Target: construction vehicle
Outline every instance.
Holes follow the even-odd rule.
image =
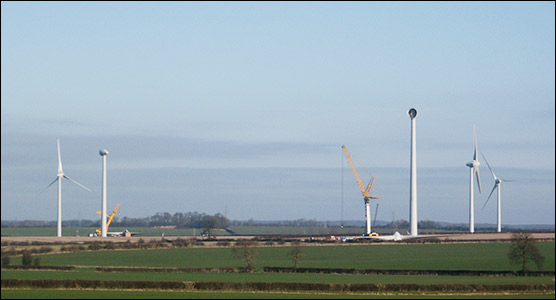
[[[116,208],[113,210],[111,215],[109,216],[107,216],[107,222],[106,227],[107,231],[118,210],[120,206],[120,204],[117,204]],[[97,228],[95,232],[97,236],[101,236],[102,234],[102,232],[101,228]],[[97,211],[97,213],[102,215],[102,211]],[[102,225],[102,221],[101,219],[101,223]]]
[[[368,185],[365,187],[350,154],[347,149],[345,145],[343,145],[342,148],[344,151],[348,164],[355,179],[364,198],[366,217],[366,229],[365,236],[371,236],[376,237],[380,235],[373,231],[374,227],[374,222],[371,228],[371,222],[370,199],[377,199],[377,204],[375,214],[375,221],[376,219],[376,213],[378,209],[378,200],[381,198],[370,196],[368,196],[375,179],[373,175]]]

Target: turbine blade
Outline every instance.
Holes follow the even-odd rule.
[[[475,124],[473,128],[474,140],[474,149],[473,160],[477,160],[477,142],[476,131],[476,127]]]
[[[492,190],[491,191],[491,192],[488,197],[486,201],[485,202],[485,203],[482,208],[483,209],[484,209],[487,203],[495,189],[496,189],[497,185],[495,184]]]
[[[489,169],[495,180],[497,179],[497,178],[489,164],[487,160],[486,159],[486,158],[482,152],[481,151],[481,156],[482,154],[483,158],[485,161]]]
[[[52,185],[60,178],[56,177],[57,178],[53,181],[45,188],[39,193],[38,192],[37,196],[41,194]]]
[[[479,167],[476,167],[475,170],[475,174],[477,179],[479,191],[481,194],[482,190],[481,192],[480,174],[479,171]]]
[[[58,163],[59,161],[58,168],[58,173],[63,173],[61,158],[60,145],[59,139],[57,139],[58,151]]]
[[[66,175],[65,176],[65,173],[63,177],[82,187],[90,192],[91,192],[91,190],[83,185],[74,180],[70,178]]]

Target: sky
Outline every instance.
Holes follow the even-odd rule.
[[[107,148],[108,210],[121,203],[120,217],[147,217],[159,212],[184,212],[221,213],[234,220],[365,220],[363,199],[343,155],[342,144],[349,150],[364,181],[376,179],[370,195],[380,197],[378,220],[409,219],[410,108],[416,108],[418,219],[467,224],[469,212],[469,167],[473,154],[473,125],[477,128],[478,150],[483,153],[497,176],[514,181],[502,183],[502,224],[555,224],[555,2],[86,2],[1,2],[1,214],[2,220],[57,220],[57,185],[39,193],[56,178],[58,162],[56,140],[60,139],[63,169],[68,176],[91,189],[90,193],[69,181],[62,182],[62,219],[96,219],[101,203],[102,159],[98,151]],[[475,191],[475,223],[496,223],[496,191],[484,205],[495,183],[483,156],[479,156],[482,192]]]

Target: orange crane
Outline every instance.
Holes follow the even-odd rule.
[[[367,187],[365,187],[350,154],[347,149],[345,145],[341,145],[343,150],[349,166],[354,177],[364,198],[366,217],[366,235],[371,236],[378,236],[379,234],[375,232],[372,232],[371,224],[370,205],[370,199],[379,199],[381,198],[370,196],[369,193],[371,188],[374,182],[374,177],[372,177]],[[377,203],[377,210],[378,208],[378,201]],[[376,219],[376,213],[375,216]]]
[[[116,208],[113,210],[111,215],[109,216],[108,217],[107,225],[106,226],[107,230],[115,216],[120,206],[120,204],[117,204]],[[99,237],[102,233],[102,232],[100,228],[98,228],[96,229],[96,233]],[[101,211],[97,211],[97,213],[102,214],[102,212]]]

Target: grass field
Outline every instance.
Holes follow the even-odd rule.
[[[304,246],[305,255],[300,262],[300,267],[331,268],[385,269],[440,270],[483,270],[506,271],[516,270],[515,266],[510,265],[507,255],[510,243],[469,243],[467,244],[420,244],[398,245],[351,245],[329,246]],[[214,268],[241,267],[245,265],[232,255],[232,248],[182,248],[139,250],[98,251],[42,255],[41,260],[42,265],[122,266],[163,267],[198,268]],[[287,267],[292,266],[292,262],[288,259],[287,253],[291,247],[261,247],[256,262],[258,271],[264,266],[274,266]],[[549,271],[554,271],[555,265],[554,253],[555,249],[555,242],[538,242],[539,247],[546,260],[542,270]],[[13,264],[20,264],[20,258],[14,258]]]
[[[309,227],[266,226],[232,226],[228,228],[237,235],[358,235],[364,232],[364,228],[343,228]],[[126,229],[133,232],[137,232],[147,236],[160,236],[163,234],[166,236],[186,236],[201,235],[202,229],[185,228],[183,229],[161,228],[145,227],[123,227],[111,226],[108,231],[120,232]],[[50,227],[8,228],[4,227],[0,229],[2,236],[56,236],[56,227]],[[75,235],[85,236],[95,231],[96,227],[62,227],[62,236],[77,236]],[[230,235],[229,232],[222,230],[213,230],[212,235],[223,236]]]
[[[200,236],[202,230],[189,228],[183,229],[162,228],[144,227],[112,227],[108,228],[110,232],[121,232],[126,229],[132,232],[136,232],[146,236],[160,236],[163,234],[166,236],[194,236],[192,235]],[[56,236],[56,227],[41,227],[19,228],[8,228],[2,227],[1,232],[2,236]],[[97,227],[62,227],[62,236],[88,236],[89,233],[94,233]],[[229,235],[229,233],[223,230],[214,230],[211,234],[220,236],[223,235]]]
[[[237,235],[313,235],[335,235],[339,236],[344,235],[359,235],[364,233],[364,228],[348,227],[344,228],[334,227],[299,227],[277,226],[230,226],[229,229]],[[196,229],[188,228],[180,229],[164,228],[142,227],[123,227],[111,226],[108,231],[120,232],[126,229],[133,232],[138,232],[146,236],[160,236],[163,234],[166,236],[200,236],[203,229]],[[3,227],[1,230],[1,236],[56,236],[56,227],[34,227],[24,228],[26,227],[13,228]],[[87,236],[95,231],[96,227],[62,227],[62,236]],[[213,230],[212,234],[218,236],[226,236],[232,234],[224,230]],[[380,228],[376,230],[381,234],[391,234],[393,230]],[[424,234],[437,232],[437,230],[421,230],[420,233]]]
[[[215,268],[242,267],[246,265],[233,256],[231,247],[201,248],[182,248],[130,250],[92,251],[41,255],[41,265],[75,265],[82,266],[72,271],[1,270],[2,279],[53,279],[130,281],[246,282],[323,283],[356,284],[492,284],[543,284],[554,285],[554,276],[522,277],[506,276],[498,277],[458,276],[367,275],[342,274],[286,273],[267,273],[261,271],[263,266],[276,266],[289,267],[293,265],[286,253],[292,248],[288,246],[264,246],[259,248],[255,273],[185,272],[181,273],[137,272],[97,272],[93,266],[157,267],[178,268]],[[461,243],[457,244],[416,244],[318,245],[303,246],[304,254],[299,267],[330,268],[442,270],[469,270],[500,271],[517,270],[509,262],[506,255],[509,250],[509,243]],[[270,292],[262,293],[217,291],[213,292],[199,291],[190,292],[148,291],[58,290],[2,289],[2,299],[15,298],[135,298],[219,298],[223,299],[238,298],[328,298],[332,299],[388,298],[384,295],[337,294],[287,293]],[[548,293],[537,292],[532,294],[521,293],[505,294],[461,294],[451,295],[430,294],[392,295],[391,298],[491,298],[554,299],[554,292]],[[555,242],[538,242],[539,248],[545,257],[544,270],[555,271]],[[21,264],[21,258],[14,257],[11,264]]]

